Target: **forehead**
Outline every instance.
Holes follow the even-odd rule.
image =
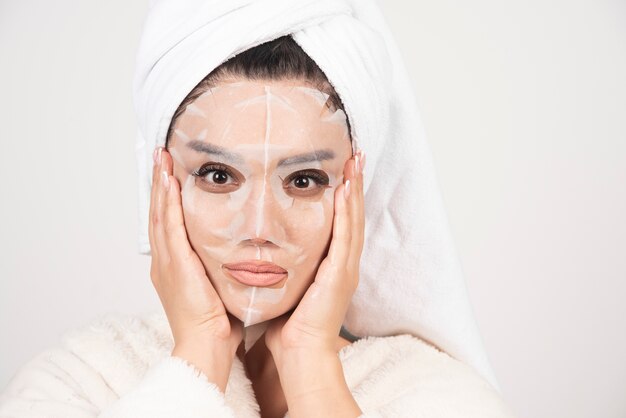
[[[328,94],[305,84],[301,81],[258,81],[247,80],[222,83],[206,91],[190,104],[177,120],[173,136],[184,142],[190,140],[198,140],[212,143],[226,147],[236,147],[241,145],[270,144],[284,148],[321,147],[345,146],[345,141],[349,141],[349,135],[345,113],[340,109],[329,108]]]

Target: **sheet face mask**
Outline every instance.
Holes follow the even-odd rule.
[[[295,307],[313,281],[319,265],[325,256],[331,239],[335,188],[343,182],[343,168],[353,149],[344,112],[327,104],[328,94],[308,86],[302,81],[245,81],[222,82],[205,92],[190,104],[176,121],[168,146],[174,162],[174,174],[181,186],[184,219],[190,243],[204,265],[210,280],[228,311],[243,322],[246,332],[246,351],[264,331],[268,321]],[[259,283],[260,275],[251,276],[223,266],[249,261],[261,261],[278,265],[282,273],[264,274],[265,283]]]

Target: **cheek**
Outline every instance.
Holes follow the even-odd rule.
[[[207,193],[195,186],[195,176],[189,175],[182,185],[182,204],[185,223],[190,242],[197,252],[203,253],[210,248],[219,254],[211,254],[216,258],[222,257],[227,254],[221,254],[220,246],[232,241],[235,234],[235,230],[240,227],[243,222],[243,216],[242,212],[230,207],[228,194]]]
[[[289,210],[284,213],[289,226],[289,241],[293,244],[303,249],[307,260],[315,265],[319,263],[332,232],[333,214],[333,202],[325,199],[315,202],[295,201],[293,206]],[[332,193],[332,190],[327,190],[326,193]]]
[[[334,191],[337,186],[337,178],[331,174],[329,183],[331,187],[324,189],[323,193],[313,195],[309,197],[296,197],[291,194],[286,193],[283,189],[281,181],[273,181],[271,185],[273,198],[274,217],[279,219],[285,229],[285,243],[294,248],[299,248],[303,258],[317,262],[326,245],[332,229],[334,209]]]

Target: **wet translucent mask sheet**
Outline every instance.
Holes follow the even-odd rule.
[[[295,307],[313,280],[330,242],[332,232],[334,189],[343,182],[343,168],[352,151],[345,112],[328,107],[328,94],[307,86],[301,81],[246,81],[222,83],[202,94],[177,119],[168,147],[174,161],[174,174],[180,183],[184,217],[190,243],[204,264],[210,279],[228,311],[241,320],[246,327],[272,319]],[[268,286],[247,285],[235,280],[223,264],[259,260],[276,264],[287,272],[279,282]]]

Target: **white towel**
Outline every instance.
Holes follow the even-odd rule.
[[[170,121],[179,104],[200,80],[227,59],[245,50],[289,33],[325,73],[344,103],[354,137],[367,155],[364,183],[366,213],[365,238],[359,283],[343,326],[355,336],[382,336],[410,333],[430,342],[453,357],[470,365],[499,391],[499,386],[488,360],[474,317],[461,268],[449,227],[420,115],[403,60],[378,5],[371,0],[157,0],[152,3],[143,28],[133,85],[133,95],[139,130],[137,149],[140,179],[140,253],[149,254],[148,219],[153,148],[164,144]]]

